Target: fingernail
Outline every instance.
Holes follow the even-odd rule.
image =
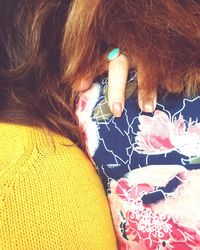
[[[119,102],[114,102],[112,105],[112,111],[115,117],[120,117],[122,113],[122,104]]]
[[[142,111],[149,113],[150,113],[154,112],[155,108],[155,105],[153,101],[152,102],[144,103],[142,105]]]

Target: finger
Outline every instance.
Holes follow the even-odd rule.
[[[83,92],[90,88],[93,82],[93,78],[92,76],[90,77],[85,77],[80,79],[79,82],[80,80],[79,84],[78,89],[79,92]]]
[[[155,111],[156,107],[157,99],[157,92],[155,91],[152,96],[152,98],[147,99],[142,96],[141,91],[138,90],[138,104],[140,108],[143,112],[148,112],[148,113],[152,112],[151,113]]]
[[[83,92],[90,88],[95,78],[96,77],[103,74],[104,73],[108,71],[109,64],[108,63],[106,60],[106,55],[104,55],[101,59],[98,65],[99,66],[90,72],[90,73],[83,77],[78,77],[78,80],[75,81],[78,82],[78,91]]]
[[[108,82],[108,102],[110,109],[114,115],[114,116],[119,117],[121,116],[124,107],[125,99],[125,92],[127,80],[128,76],[129,64],[128,60],[126,56],[122,54],[121,53],[118,57],[109,63]]]

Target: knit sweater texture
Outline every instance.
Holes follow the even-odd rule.
[[[58,249],[80,250],[95,249],[108,250],[117,249],[109,208],[100,180],[94,168],[90,162],[81,151],[69,140],[44,129],[18,125],[14,125],[2,123],[0,126],[0,234],[0,249],[7,250]]]

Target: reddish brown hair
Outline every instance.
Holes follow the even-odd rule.
[[[146,95],[150,95],[159,83],[162,88],[177,92],[184,92],[190,95],[199,92],[200,84],[200,4],[194,0],[123,0],[84,0],[76,0],[72,1],[62,0],[18,0],[8,1],[0,0],[0,117],[1,121],[46,127],[69,138],[78,143],[82,142],[71,102],[72,92],[78,87],[70,82],[81,75],[98,72],[102,55],[111,47],[122,47],[127,51],[131,64],[136,67],[139,85]]]
[[[126,50],[132,66],[136,67],[137,71],[139,85],[145,96],[150,96],[153,91],[158,87],[173,92],[183,92],[188,95],[193,95],[199,92],[200,88],[200,5],[199,1],[191,0],[113,0],[106,1],[102,0],[92,0],[85,1],[79,0],[75,0],[68,22],[65,29],[65,39],[62,47],[63,51],[62,55],[71,54],[72,63],[63,70],[63,80],[68,79],[69,76],[73,78],[78,74],[87,74],[98,69],[100,59],[103,53],[111,47],[120,47]],[[67,65],[65,57],[63,57],[64,64]]]
[[[73,108],[70,103],[72,90],[70,81],[65,82],[65,84],[60,84],[61,70],[60,72],[61,56],[61,51],[60,46],[64,36],[63,31],[70,8],[70,1],[54,0],[9,0],[11,1],[0,0],[0,120],[4,122],[23,124],[34,126],[46,127],[71,139],[81,146],[82,140],[76,121]],[[67,61],[68,55],[65,55]]]

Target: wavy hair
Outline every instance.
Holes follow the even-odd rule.
[[[64,85],[59,82],[62,74],[60,69],[61,61],[61,45],[64,38],[64,29],[70,7],[71,1],[65,0],[8,0],[10,1],[0,0],[0,118],[1,122],[5,122],[29,125],[34,126],[46,127],[53,131],[69,138],[79,145],[83,145],[80,132],[78,128],[73,108],[70,102],[72,90],[72,85],[70,81],[66,81]],[[68,60],[67,54],[65,59]]]
[[[106,1],[102,0],[91,0],[86,1],[78,0],[74,0],[71,14],[65,28],[65,39],[62,48],[62,55],[70,54],[72,61],[69,66],[63,69],[63,81],[67,80],[69,76],[73,78],[78,74],[90,74],[91,71],[97,71],[101,56],[106,51],[113,47],[119,47],[125,50],[132,66],[136,68],[138,79],[138,85],[145,98],[151,97],[151,94],[157,89],[178,93],[183,93],[188,96],[195,95],[200,92],[200,3],[196,0],[113,0]],[[65,57],[62,58],[65,65],[67,64]],[[73,13],[77,13],[75,19]]]

